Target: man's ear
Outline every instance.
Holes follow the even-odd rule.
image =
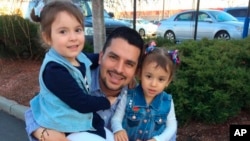
[[[102,58],[104,53],[103,52],[102,50],[99,54],[99,58],[98,63],[100,66]]]

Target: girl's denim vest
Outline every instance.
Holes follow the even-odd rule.
[[[96,130],[92,126],[93,113],[80,113],[70,107],[62,101],[49,90],[47,88],[42,78],[43,73],[47,63],[52,61],[60,64],[64,66],[69,72],[86,94],[88,93],[86,89],[84,78],[79,70],[68,62],[65,58],[60,55],[52,48],[47,52],[39,73],[39,82],[40,90],[39,94],[32,99],[30,103],[34,118],[40,126],[52,129],[63,132],[74,132],[92,130]],[[86,76],[89,84],[91,84],[90,80],[91,80],[90,68],[91,62],[85,55],[81,53],[76,57],[79,61],[84,63],[86,68]]]
[[[123,119],[123,124],[122,122],[123,127],[127,132],[129,139],[129,141],[137,141],[135,140],[145,141],[152,138],[153,137],[162,133],[166,127],[166,119],[168,114],[170,110],[170,108],[172,96],[163,91],[163,92],[156,96],[150,105],[146,103],[141,85],[139,85],[136,89],[130,90],[128,90],[127,102],[126,106],[125,115]]]

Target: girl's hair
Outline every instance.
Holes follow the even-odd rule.
[[[142,70],[142,67],[151,63],[154,62],[157,64],[155,67],[160,67],[170,74],[169,80],[173,80],[174,75],[178,64],[174,63],[173,59],[172,61],[172,56],[167,49],[166,49],[162,47],[154,47],[154,48],[145,54],[144,57],[141,68]]]
[[[35,15],[34,9],[32,9],[31,14],[31,19],[36,22],[40,22],[40,29],[43,34],[49,39],[51,39],[51,26],[59,12],[65,11],[66,12],[71,15],[75,17],[76,19],[82,26],[84,29],[84,16],[82,12],[79,7],[78,7],[69,0],[61,0],[59,1],[52,1],[48,3],[45,3],[45,5],[42,10],[40,14],[40,16]]]

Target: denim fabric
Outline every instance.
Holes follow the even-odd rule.
[[[152,138],[153,137],[162,133],[166,127],[166,124],[167,116],[170,110],[172,96],[164,92],[163,92],[156,96],[150,105],[147,105],[147,104],[144,97],[143,91],[141,86],[139,85],[136,89],[132,90],[128,90],[127,99],[127,104],[125,112],[125,114],[122,125],[124,127],[128,134],[129,138],[130,141],[134,141],[138,140],[145,141]]]

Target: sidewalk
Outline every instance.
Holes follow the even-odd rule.
[[[24,113],[29,107],[21,105],[16,102],[12,100],[7,99],[4,97],[0,96],[0,110],[2,110],[11,115],[15,116],[15,117],[24,121]]]

